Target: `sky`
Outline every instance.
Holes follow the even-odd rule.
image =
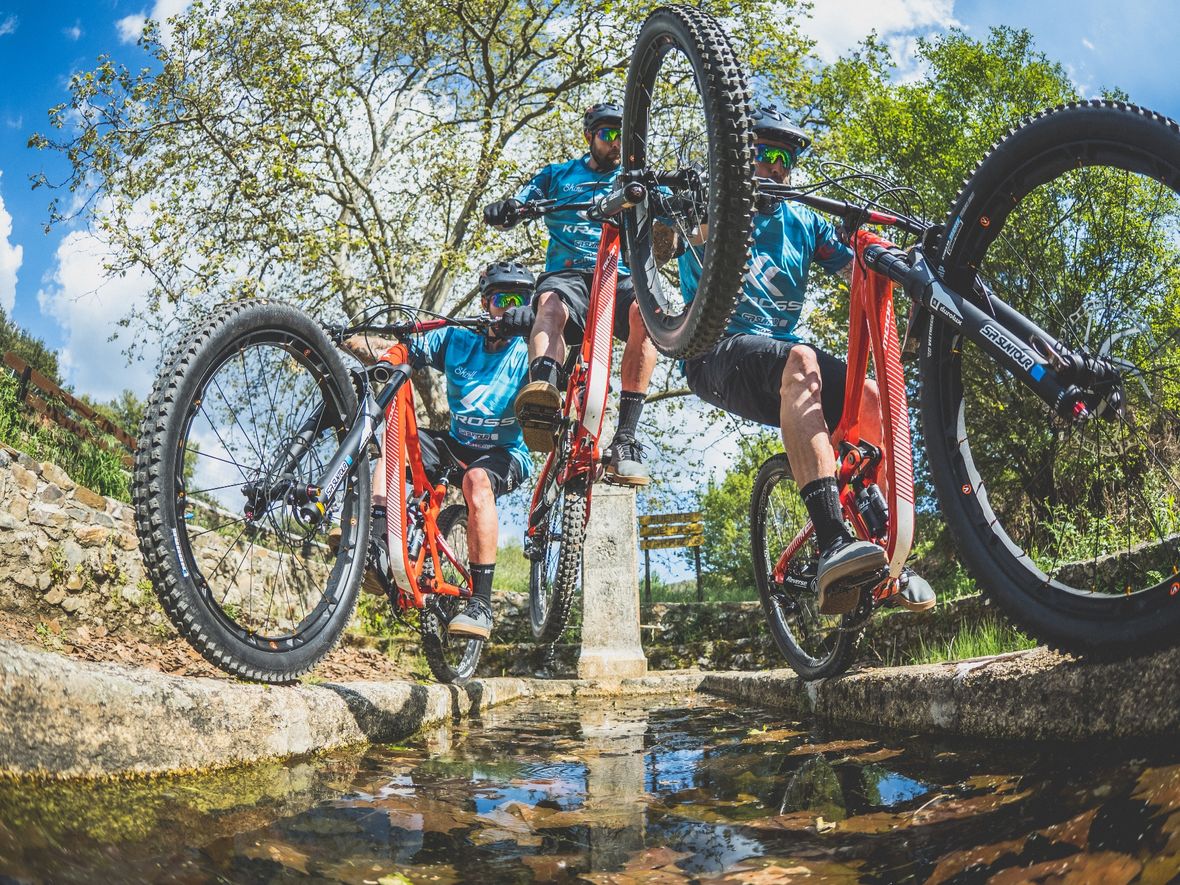
[[[182,10],[189,0],[0,0],[0,306],[21,326],[58,351],[65,381],[77,390],[103,400],[114,398],[125,387],[145,396],[155,368],[150,361],[127,367],[121,341],[108,341],[120,316],[141,298],[146,283],[133,275],[107,282],[101,275],[102,249],[80,226],[44,230],[50,193],[30,190],[29,177],[43,171],[53,181],[63,181],[68,167],[59,155],[27,149],[30,134],[47,131],[47,109],[67,100],[70,74],[92,68],[102,53],[136,68],[147,60],[134,42],[147,16],[162,20]],[[1175,48],[1180,45],[1180,0],[1037,0],[814,0],[813,17],[802,26],[816,40],[819,56],[831,61],[874,29],[904,56],[915,39],[959,27],[975,37],[985,37],[990,26],[1005,24],[1030,30],[1039,49],[1064,65],[1082,93],[1090,96],[1117,85],[1138,103],[1180,119],[1180,86],[1176,75]],[[723,440],[710,448],[709,467],[717,474],[728,464],[734,449]],[[903,63],[900,77],[914,73]]]

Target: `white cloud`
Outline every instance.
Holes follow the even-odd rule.
[[[891,48],[906,45],[890,42],[889,37],[913,36],[946,29],[959,25],[953,14],[954,0],[831,0],[821,0],[814,5],[810,19],[800,22],[803,31],[816,40],[816,51],[824,61],[830,61],[852,48],[872,31],[891,43]],[[903,70],[909,67],[906,56],[896,59]]]
[[[125,354],[127,330],[119,329],[117,322],[132,309],[144,305],[150,284],[145,274],[133,271],[122,277],[110,277],[103,266],[110,254],[107,245],[88,232],[77,230],[66,234],[55,253],[56,267],[37,294],[42,313],[55,319],[62,329],[65,343],[59,353],[59,362],[65,381],[76,389],[103,401],[112,399],[127,387],[142,397],[149,391],[158,361],[154,352],[145,354],[145,360],[129,365]],[[116,331],[124,337],[109,340]]]
[[[192,0],[156,0],[151,11],[139,14],[128,15],[116,21],[116,25],[121,41],[125,43],[134,43],[139,37],[147,20],[151,19],[157,21],[160,25],[161,38],[166,44],[169,40],[172,33],[168,21],[188,8]]]
[[[23,246],[9,242],[12,232],[12,217],[5,208],[2,196],[0,196],[0,307],[10,316],[14,305],[17,279],[17,274],[23,259]]]
[[[15,15],[10,15],[0,20],[0,36],[4,36],[15,32],[19,24],[19,18]]]
[[[141,14],[129,15],[116,21],[116,27],[118,31],[120,41],[124,43],[134,43],[140,36],[148,16]]]
[[[1090,40],[1086,38],[1082,38],[1082,44],[1085,48],[1089,50],[1094,51],[1096,47]]]
[[[62,33],[71,41],[78,41],[84,32],[80,26],[80,21],[76,20],[73,25],[62,29]]]

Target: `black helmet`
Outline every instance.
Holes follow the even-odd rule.
[[[533,273],[517,261],[497,261],[491,263],[481,272],[479,281],[481,297],[487,297],[497,292],[508,291],[522,292],[531,294],[535,286],[535,279]]]
[[[594,104],[586,110],[583,120],[583,130],[587,132],[593,131],[603,124],[621,125],[623,111],[619,105],[610,102]]]
[[[778,111],[774,105],[757,108],[751,116],[753,130],[756,136],[773,140],[793,147],[798,151],[804,151],[811,143],[811,138],[807,133]]]

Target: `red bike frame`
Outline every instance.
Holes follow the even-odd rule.
[[[393,581],[398,591],[396,600],[399,610],[425,607],[427,593],[471,597],[470,574],[437,529],[437,520],[449,487],[446,483],[432,484],[427,477],[421,458],[412,384],[407,381],[401,385],[385,413],[384,450],[387,521],[387,539]],[[410,500],[418,501],[423,518],[424,540],[415,557],[411,557],[409,550],[407,516]],[[378,359],[395,366],[409,363],[409,348],[400,342],[390,348]],[[462,587],[444,581],[442,566],[445,557],[463,577]],[[426,331],[446,325],[444,320],[417,323],[415,331]],[[433,567],[433,575],[424,574],[428,557]],[[407,485],[412,489],[412,499],[407,492]]]
[[[590,490],[601,469],[599,442],[608,392],[613,350],[614,313],[617,291],[620,238],[619,228],[615,224],[603,223],[591,288],[586,327],[579,358],[570,374],[563,406],[563,420],[574,423],[570,455],[560,466],[557,482],[560,486],[584,474],[587,478],[587,521],[590,514]],[[548,457],[534,487],[530,513],[537,511],[547,480],[562,454],[556,448]],[[540,527],[530,524],[527,535],[532,538]]]
[[[914,524],[913,461],[907,396],[893,304],[892,284],[886,277],[866,269],[860,255],[868,245],[893,246],[887,241],[864,230],[857,232],[852,244],[856,253],[851,290],[846,386],[842,418],[832,434],[838,467],[837,474],[844,514],[859,536],[880,543],[888,555],[890,580],[873,590],[877,600],[893,594],[912,545]],[[859,447],[862,397],[871,352],[878,387],[884,440],[868,440],[882,450],[884,456],[877,464],[867,464]],[[889,514],[884,536],[873,536],[856,506],[854,476],[861,483],[879,483],[883,477],[886,481]],[[772,578],[781,585],[793,557],[804,547],[814,530],[809,520],[778,558]],[[841,458],[841,443],[852,444]]]

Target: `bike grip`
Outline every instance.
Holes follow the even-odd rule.
[[[899,285],[904,285],[909,276],[911,268],[906,253],[895,247],[888,247],[874,243],[865,247],[862,253],[863,258],[867,267],[887,277]]]
[[[644,186],[636,182],[632,182],[598,199],[596,209],[599,214],[605,217],[610,217],[641,202],[646,198],[647,192]]]

